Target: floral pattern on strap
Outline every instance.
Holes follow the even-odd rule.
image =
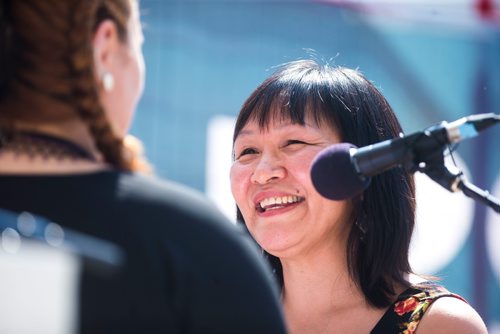
[[[463,298],[450,292],[442,286],[434,282],[428,281],[411,286],[407,290],[400,294],[396,300],[389,308],[370,333],[375,334],[414,334],[420,321],[431,304],[440,297],[452,297],[460,299],[466,302]]]
[[[412,295],[402,300],[398,300],[393,307],[393,311],[404,320],[404,321],[399,324],[400,332],[402,334],[413,334],[415,331],[419,322],[430,305],[437,299],[441,297],[448,296],[455,297],[465,301],[462,297],[451,293],[443,287],[433,283],[427,282],[418,286],[415,288],[422,289],[420,293]],[[403,293],[400,298],[405,296]],[[409,316],[404,314],[410,313]]]

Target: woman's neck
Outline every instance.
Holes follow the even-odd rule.
[[[16,124],[11,139],[7,138],[0,151],[0,173],[7,174],[39,174],[91,172],[107,168],[94,146],[92,139],[81,122],[76,120],[56,124],[40,124],[35,126],[28,124]]]
[[[45,134],[45,135],[63,139],[68,141],[77,145],[94,157],[95,160],[99,160],[100,156],[94,144],[93,140],[86,127],[80,120],[68,120],[63,122],[38,124],[34,126],[30,124],[16,124],[16,129],[27,132]]]
[[[383,310],[376,309],[368,304],[362,292],[351,278],[348,271],[345,255],[345,248],[338,245],[314,253],[300,259],[282,259],[284,284],[283,291],[283,305],[289,328],[291,333],[333,333],[336,328],[340,334],[342,328],[347,332],[368,332],[383,314]],[[369,319],[359,319],[365,316]]]
[[[301,259],[282,259],[284,283],[283,294],[283,300],[284,304],[296,309],[310,310],[312,305],[318,308],[329,309],[341,307],[347,304],[347,301],[364,299],[356,285],[351,279],[348,272],[345,259],[333,250],[328,255],[326,252],[317,253],[313,256],[305,257]]]

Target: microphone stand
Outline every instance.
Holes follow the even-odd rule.
[[[492,208],[498,213],[500,213],[500,201],[492,195],[487,191],[481,189],[464,179],[466,178],[460,177],[458,184],[458,188],[467,196],[485,204]]]
[[[481,189],[467,181],[462,171],[457,170],[450,170],[444,163],[444,155],[442,151],[441,153],[432,155],[424,162],[420,163],[416,166],[414,165],[410,170],[415,171],[419,171],[426,174],[433,180],[451,192],[456,192],[460,190],[467,196],[492,208],[495,212],[500,213],[500,200],[496,198],[487,191]]]

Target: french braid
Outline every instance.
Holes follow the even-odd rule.
[[[68,62],[70,74],[73,78],[73,100],[81,117],[87,124],[90,132],[93,136],[96,146],[107,162],[120,169],[131,170],[129,163],[131,157],[127,156],[122,140],[115,135],[98,98],[92,53],[90,46],[94,27],[100,22],[96,22],[98,10],[105,11],[114,19],[119,31],[125,34],[125,29],[130,12],[130,8],[123,6],[112,5],[112,1],[78,1],[73,1],[74,7],[70,13],[70,28],[68,32],[69,49],[68,56]],[[128,10],[124,14],[121,10]]]
[[[18,108],[0,111],[0,126],[7,126],[16,120],[52,122],[76,117],[75,113],[85,122],[97,148],[105,161],[117,168],[124,170],[148,170],[148,164],[139,156],[140,152],[128,144],[130,140],[126,141],[116,136],[99,99],[99,89],[96,84],[93,59],[92,40],[94,31],[103,20],[112,19],[116,24],[120,39],[125,43],[127,39],[127,25],[131,12],[131,0],[0,0],[8,4],[9,13],[2,13],[2,16],[9,15],[9,22],[12,26],[12,50],[1,54],[10,56],[9,60],[1,59],[12,66],[12,73],[7,83],[2,83],[3,94],[18,100],[29,101],[31,108]]]

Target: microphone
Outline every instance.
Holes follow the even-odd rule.
[[[398,166],[402,167],[411,172],[418,170],[423,165],[438,161],[443,162],[443,152],[446,145],[457,143],[465,139],[477,136],[479,132],[495,124],[500,122],[500,116],[492,113],[467,116],[451,123],[443,122],[424,130],[405,136],[401,134],[399,138],[395,138],[360,148],[350,143],[334,144],[321,151],[312,162],[311,175],[313,185],[322,196],[334,200],[344,200],[358,195],[368,187],[371,181],[371,177]]]

